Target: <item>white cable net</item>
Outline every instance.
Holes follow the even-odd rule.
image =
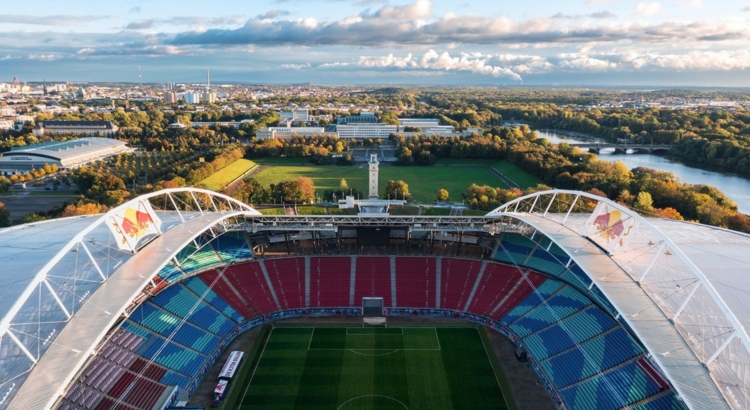
[[[596,266],[582,266],[594,281],[610,292],[608,296],[618,309],[626,307],[628,294],[641,289],[653,302],[653,306],[643,306],[643,314],[654,308],[659,309],[665,318],[663,327],[670,326],[677,330],[692,353],[687,357],[704,365],[718,390],[732,409],[750,409],[750,357],[747,333],[742,325],[750,322],[750,237],[744,234],[698,224],[651,218],[643,219],[632,212],[603,198],[572,191],[548,191],[524,197],[500,207],[488,215],[515,215],[532,214],[553,222],[558,236],[565,232],[587,238],[590,243],[594,243],[620,267],[620,272],[599,271]],[[650,322],[648,330],[638,319],[638,310],[625,319],[638,334],[639,328],[658,342],[659,327]],[[601,215],[617,215],[622,224],[615,231],[603,233],[594,220]],[[684,398],[696,408],[701,402],[701,395],[708,396],[709,392],[689,392],[690,386],[675,386]],[[647,345],[658,362],[667,363],[685,352],[662,350]],[[601,202],[607,205],[606,211],[597,207]],[[565,249],[575,259],[575,249]],[[630,225],[632,229],[624,235]],[[618,304],[618,297],[624,300]]]

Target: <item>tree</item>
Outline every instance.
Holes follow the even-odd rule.
[[[108,208],[104,205],[92,203],[84,203],[82,200],[77,203],[66,206],[62,213],[62,217],[66,217],[84,215],[90,215],[99,214],[107,212]]]
[[[301,176],[297,176],[297,181],[301,195],[302,195],[302,199],[308,201],[312,201],[315,197],[315,188],[314,181],[310,178]]]
[[[397,181],[389,180],[386,185],[385,193],[387,197],[399,199],[407,199],[411,196],[408,189],[408,184],[401,180]]]
[[[651,212],[653,209],[653,200],[651,194],[647,192],[643,191],[638,193],[635,201],[633,207],[638,210],[644,212]]]
[[[340,182],[340,187],[339,185],[340,190],[345,191],[349,189],[348,184],[346,180],[347,179],[342,178]]]
[[[411,163],[412,159],[412,152],[408,147],[402,146],[397,152],[397,163],[400,165],[408,165]]]
[[[447,201],[449,198],[449,192],[445,189],[439,189],[436,194],[436,199],[439,201]]]
[[[6,227],[10,225],[10,214],[8,210],[7,210],[2,202],[0,202],[0,227]]]

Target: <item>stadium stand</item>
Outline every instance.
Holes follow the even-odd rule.
[[[210,267],[220,265],[222,261],[217,253],[213,249],[209,243],[199,248],[193,242],[181,250],[175,257],[181,269],[187,274],[204,270]]]
[[[468,300],[482,263],[480,261],[456,259],[443,259],[441,265],[441,277],[440,288],[441,302],[439,307],[445,309],[462,310]]]
[[[254,256],[245,238],[244,233],[240,232],[228,232],[216,238],[211,244],[214,249],[222,261],[227,262],[234,262],[247,259],[252,259]]]
[[[262,262],[265,266],[280,303],[282,309],[293,309],[305,307],[305,258],[298,258],[273,259]]]
[[[198,276],[205,285],[211,287],[215,293],[239,314],[246,319],[256,316],[257,314],[250,306],[244,298],[240,295],[238,290],[230,283],[226,280],[225,276],[220,274],[219,270],[209,270]]]
[[[279,308],[276,304],[273,295],[273,291],[265,277],[259,262],[249,262],[230,266],[224,272],[224,276],[229,283],[245,300],[257,314],[263,314],[279,310]]]
[[[396,281],[397,301],[399,306],[404,307],[425,308],[434,307],[435,301],[436,261],[431,258],[418,258],[400,257],[395,259],[396,265]]]
[[[512,266],[497,264],[485,264],[481,274],[481,279],[474,293],[474,296],[468,310],[474,313],[484,316],[489,316],[494,309],[508,294],[512,288],[516,286],[523,276],[520,271]]]
[[[310,307],[349,307],[351,304],[350,300],[352,271],[351,266],[351,257],[310,257],[310,287],[309,291],[311,299]]]
[[[682,408],[667,383],[644,357],[644,350],[616,320],[575,286],[517,265],[453,258],[406,257],[328,257],[314,256],[241,261],[220,270],[211,269],[168,286],[137,307],[110,340],[101,347],[57,408],[150,408],[168,386],[190,387],[222,340],[240,323],[274,311],[306,307],[306,297],[311,307],[357,307],[364,296],[383,297],[387,307],[395,290],[395,307],[451,309],[493,318],[513,332],[556,389],[569,408],[582,409],[619,408],[624,407],[646,409]],[[542,255],[525,241],[507,238],[513,261],[523,260],[541,268],[553,253],[529,258],[520,251]]]
[[[207,303],[217,310],[238,324],[242,322],[246,319],[239,313],[212,289],[209,286],[209,285],[198,277],[191,277],[182,281],[181,284],[185,286],[193,292],[196,296],[201,298]]]
[[[157,273],[157,276],[164,280],[167,284],[171,283],[177,280],[181,277],[185,275],[185,274],[180,268],[170,261]]]
[[[390,258],[384,257],[356,257],[356,276],[354,300],[355,305],[361,303],[363,297],[383,297],[384,306],[392,306],[392,294]]]

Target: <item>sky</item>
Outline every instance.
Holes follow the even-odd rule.
[[[212,82],[349,84],[658,86],[750,87],[750,0],[523,0],[519,1],[403,0],[105,0],[28,0],[4,2],[0,17],[0,82],[19,81],[139,81],[139,69],[144,83],[204,82],[206,69],[210,69]]]

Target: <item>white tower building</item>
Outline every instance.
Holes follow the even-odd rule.
[[[369,162],[369,198],[374,199],[378,198],[378,181],[379,163],[377,159],[377,154],[371,154]]]

